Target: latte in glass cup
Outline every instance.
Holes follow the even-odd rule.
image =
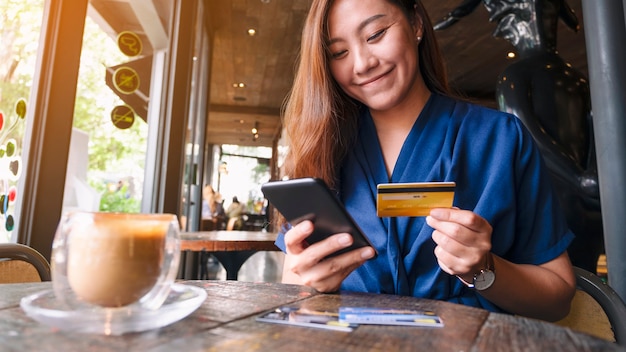
[[[53,249],[53,284],[56,289],[66,289],[67,285],[78,300],[94,305],[108,308],[125,306],[139,302],[149,308],[158,308],[166,298],[177,271],[180,254],[178,239],[178,222],[175,216],[170,214],[81,213],[70,213],[59,227],[55,241],[63,239],[62,244]]]

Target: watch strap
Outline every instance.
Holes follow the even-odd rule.
[[[476,287],[474,283],[476,279],[479,275],[483,274],[486,272],[493,272],[493,259],[492,254],[493,253],[489,252],[487,257],[486,266],[483,270],[482,268],[479,273],[474,274],[472,283],[468,282],[458,275],[455,276],[465,285],[469,288],[471,289],[475,289]]]
[[[474,284],[469,282],[468,282],[458,275],[455,276],[465,285],[469,288],[473,289],[474,288],[475,288]]]

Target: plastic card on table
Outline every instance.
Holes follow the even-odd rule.
[[[340,307],[338,315],[339,321],[344,323],[355,324],[393,325],[419,326],[426,327],[443,327],[443,322],[434,312],[426,311],[365,307]]]
[[[317,311],[296,307],[281,307],[265,313],[257,317],[256,320],[262,322],[282,324],[306,327],[318,328],[330,330],[349,332],[354,330],[358,325],[338,321],[338,314],[334,312]]]

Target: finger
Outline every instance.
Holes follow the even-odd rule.
[[[434,219],[443,222],[450,222],[459,224],[474,231],[480,231],[489,225],[487,221],[473,212],[468,210],[463,210],[456,208],[436,208],[431,210],[429,216]]]
[[[434,230],[432,237],[437,245],[435,253],[439,261],[444,263],[449,268],[455,271],[459,271],[463,272],[469,268],[481,259],[481,253],[482,251],[476,248],[468,247],[460,243],[440,232]]]
[[[487,225],[479,231],[477,230],[471,229],[461,224],[444,220],[439,220],[431,216],[427,216],[426,219],[427,224],[434,229],[464,245],[470,247],[477,247],[486,250],[490,249],[491,227],[486,223]]]
[[[374,250],[370,247],[365,247],[325,259],[305,273],[304,272],[301,276],[306,285],[310,286],[321,292],[333,292],[339,289],[340,285],[347,276],[366,261],[374,256]]]
[[[306,220],[294,226],[288,231],[285,234],[284,238],[286,249],[287,254],[297,254],[301,253],[304,249],[308,247],[308,243],[306,242],[306,238],[313,232],[314,228],[313,223],[310,221]]]
[[[431,216],[426,216],[426,223],[436,231],[445,236],[468,245],[472,245],[472,242],[479,236],[476,232],[469,229],[462,225],[457,223],[444,220],[437,219]],[[445,241],[445,238],[441,238],[440,241]]]
[[[446,251],[442,246],[436,246],[434,252],[438,262],[439,266],[446,272],[452,275],[464,275],[469,272],[473,271],[473,265],[469,262],[463,257],[459,257],[451,253]]]
[[[328,237],[328,238],[310,245],[308,246],[306,251],[306,255],[309,259],[308,261],[313,264],[315,264],[322,261],[329,256],[334,253],[350,246],[353,244],[353,238],[350,234],[346,233],[339,233]]]
[[[438,264],[443,271],[449,274],[454,275],[454,273],[448,266],[444,260],[440,259],[444,254],[442,249],[438,246],[436,246],[434,251]]]
[[[484,245],[470,246],[457,240],[455,238],[435,229],[431,235],[434,242],[444,250],[452,255],[465,261],[472,262],[481,258],[481,253],[486,250]]]
[[[323,240],[310,245],[305,241],[309,234],[309,228],[304,225],[303,229],[295,229],[289,242],[295,239],[300,241],[287,246],[287,240],[286,238],[287,254],[298,254],[298,259],[291,269],[296,274],[301,276],[315,268],[330,255],[341,249],[348,247],[353,243],[353,239],[351,235],[346,233],[335,234]],[[302,233],[298,232],[302,230]]]

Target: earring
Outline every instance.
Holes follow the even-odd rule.
[[[417,42],[421,42],[422,37],[420,36],[419,36],[416,38]]]

